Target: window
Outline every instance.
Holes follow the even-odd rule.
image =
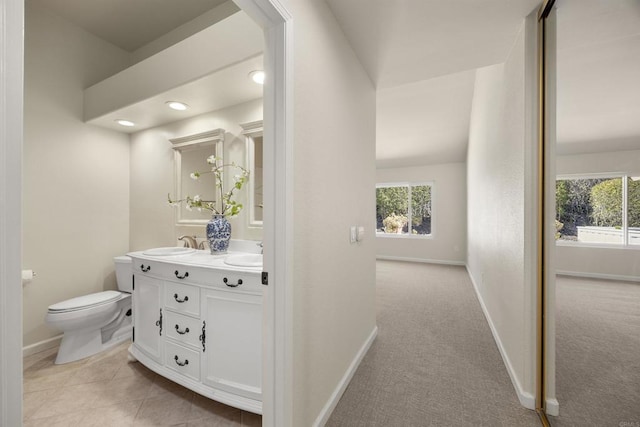
[[[640,177],[616,176],[600,176],[586,177],[559,177],[556,182],[556,240],[595,244],[634,245],[640,245]]]
[[[392,184],[380,184],[376,186],[376,235],[401,236],[428,236],[432,234],[432,202],[433,184],[427,183],[396,183]]]

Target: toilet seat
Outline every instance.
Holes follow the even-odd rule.
[[[123,293],[116,291],[105,291],[91,294],[73,298],[51,305],[48,309],[49,313],[64,313],[87,309],[110,303],[118,300],[122,297]]]

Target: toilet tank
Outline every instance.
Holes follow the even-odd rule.
[[[131,293],[133,290],[133,280],[132,259],[127,256],[118,256],[114,258],[116,277],[118,288],[121,291]]]

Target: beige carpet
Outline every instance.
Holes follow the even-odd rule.
[[[331,417],[327,425],[355,427],[360,426],[536,426],[540,425],[535,413],[521,407],[464,267],[380,261],[377,268],[377,320],[379,335],[363,361]]]
[[[640,427],[640,284],[559,277],[557,281],[556,359],[557,371],[557,396],[560,406],[560,417],[550,417],[552,426],[595,426]]]

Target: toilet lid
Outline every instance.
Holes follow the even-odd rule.
[[[117,291],[103,291],[66,300],[49,306],[48,310],[51,312],[57,312],[79,310],[111,302],[120,298],[122,294]]]

